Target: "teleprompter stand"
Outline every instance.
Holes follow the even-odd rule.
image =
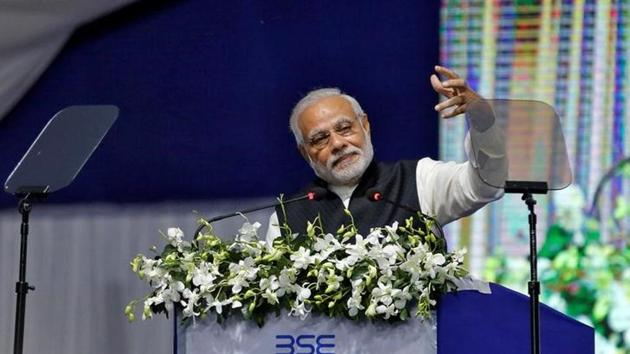
[[[528,209],[530,265],[530,278],[528,285],[530,312],[530,332],[531,354],[541,353],[539,308],[540,285],[537,272],[537,238],[536,231],[537,217],[535,213],[535,194],[546,194],[550,191],[562,189],[568,186],[572,179],[565,142],[559,118],[552,107],[542,102],[519,100],[487,100],[483,99],[472,103],[467,111],[467,120],[469,127],[470,139],[478,173],[483,183],[496,188],[504,189],[505,193],[520,194]]]
[[[15,333],[14,331],[14,353],[22,353],[25,317],[26,297],[29,290],[35,290],[35,287],[30,285],[26,280],[26,272],[27,250],[29,226],[29,218],[33,201],[42,201],[46,196],[46,187],[40,187],[38,188],[23,188],[15,195],[19,198],[18,209],[22,219],[20,230],[20,236],[19,277],[15,287],[15,292],[17,297],[16,302]]]
[[[534,354],[540,354],[540,318],[539,314],[540,294],[540,284],[538,280],[537,267],[537,236],[536,232],[537,218],[535,211],[536,200],[533,198],[533,194],[547,194],[548,190],[548,186],[547,182],[507,181],[506,181],[505,189],[505,193],[523,194],[521,198],[525,203],[529,211],[528,219],[529,227],[530,276],[528,284],[528,289],[530,308],[530,319],[531,351]]]
[[[26,281],[27,254],[30,212],[34,203],[44,201],[50,193],[65,187],[71,183],[94,151],[118,116],[118,108],[114,106],[71,106],[57,113],[47,124],[7,179],[4,188],[7,193],[14,194],[18,199],[18,209],[22,219],[20,230],[19,276],[15,286],[16,298],[16,307],[14,341],[14,354],[23,354],[26,306],[26,295],[36,289]]]

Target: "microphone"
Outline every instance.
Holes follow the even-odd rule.
[[[310,189],[310,191],[306,193],[308,199],[312,201],[314,201],[312,200],[318,201],[323,199],[328,196],[329,191],[325,188],[319,186],[315,186]]]
[[[431,218],[424,214],[419,210],[415,208],[399,203],[393,201],[386,198],[381,191],[377,188],[369,188],[366,193],[366,197],[371,201],[376,202],[383,201],[390,204],[400,208],[404,209],[413,213],[420,213],[423,217]]]
[[[440,238],[445,239],[443,231],[441,226],[436,219],[423,213],[419,210],[410,206],[400,203],[398,203],[387,198],[384,195],[378,188],[373,187],[367,190],[366,196],[370,201],[374,202],[378,202],[383,201],[387,203],[392,205],[420,215],[424,218],[428,219],[432,221],[431,231]]]
[[[280,202],[276,202],[268,204],[261,206],[250,208],[239,211],[221,215],[213,217],[209,219],[205,219],[206,223],[200,225],[196,230],[194,234],[194,238],[197,239],[200,233],[208,224],[228,218],[261,210],[282,205],[290,204],[301,200],[318,201],[324,198],[328,195],[328,190],[322,187],[315,186],[308,192],[304,195],[290,199]]]

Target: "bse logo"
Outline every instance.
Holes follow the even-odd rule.
[[[335,334],[330,334],[328,335],[300,335],[296,337],[289,335],[276,335],[276,354],[334,354],[335,342]]]

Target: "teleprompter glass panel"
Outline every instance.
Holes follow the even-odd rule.
[[[115,106],[109,105],[96,105],[92,106],[70,106],[58,112],[47,124],[5,182],[5,191],[12,194],[32,192],[39,193],[50,193],[69,185],[79,172],[117,118],[120,110]]]
[[[483,99],[473,102],[467,109],[466,118],[468,123],[472,149],[475,159],[482,168],[477,169],[482,180],[493,187],[504,188],[511,182],[546,182],[548,190],[558,190],[566,187],[572,182],[572,177],[563,133],[559,117],[553,108],[544,102],[524,100]],[[502,175],[499,171],[506,171],[508,175]]]

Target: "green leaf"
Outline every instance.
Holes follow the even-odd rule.
[[[354,267],[349,277],[350,279],[354,280],[358,279],[362,277],[366,274],[368,273],[369,269],[368,265],[364,263],[361,263],[361,264]]]
[[[400,312],[400,320],[405,321],[409,318],[409,311],[405,308],[403,308]]]
[[[568,232],[564,229],[556,225],[552,225],[549,229],[546,236],[544,244],[539,252],[539,256],[543,258],[553,259],[556,255],[567,248],[571,243],[573,238],[572,234]]]
[[[610,309],[610,302],[608,298],[606,297],[599,297],[596,301],[594,306],[592,315],[594,320],[599,321],[603,320],[607,315]]]
[[[134,257],[130,263],[130,264],[132,271],[132,272],[137,273],[140,269],[140,267],[142,263],[142,255],[136,255],[138,256]]]
[[[307,234],[308,237],[313,238],[315,236],[315,232],[314,225],[310,222],[307,221],[307,226],[306,230]]]
[[[348,239],[354,236],[355,234],[355,232],[351,230],[346,232],[343,235],[343,240]]]

